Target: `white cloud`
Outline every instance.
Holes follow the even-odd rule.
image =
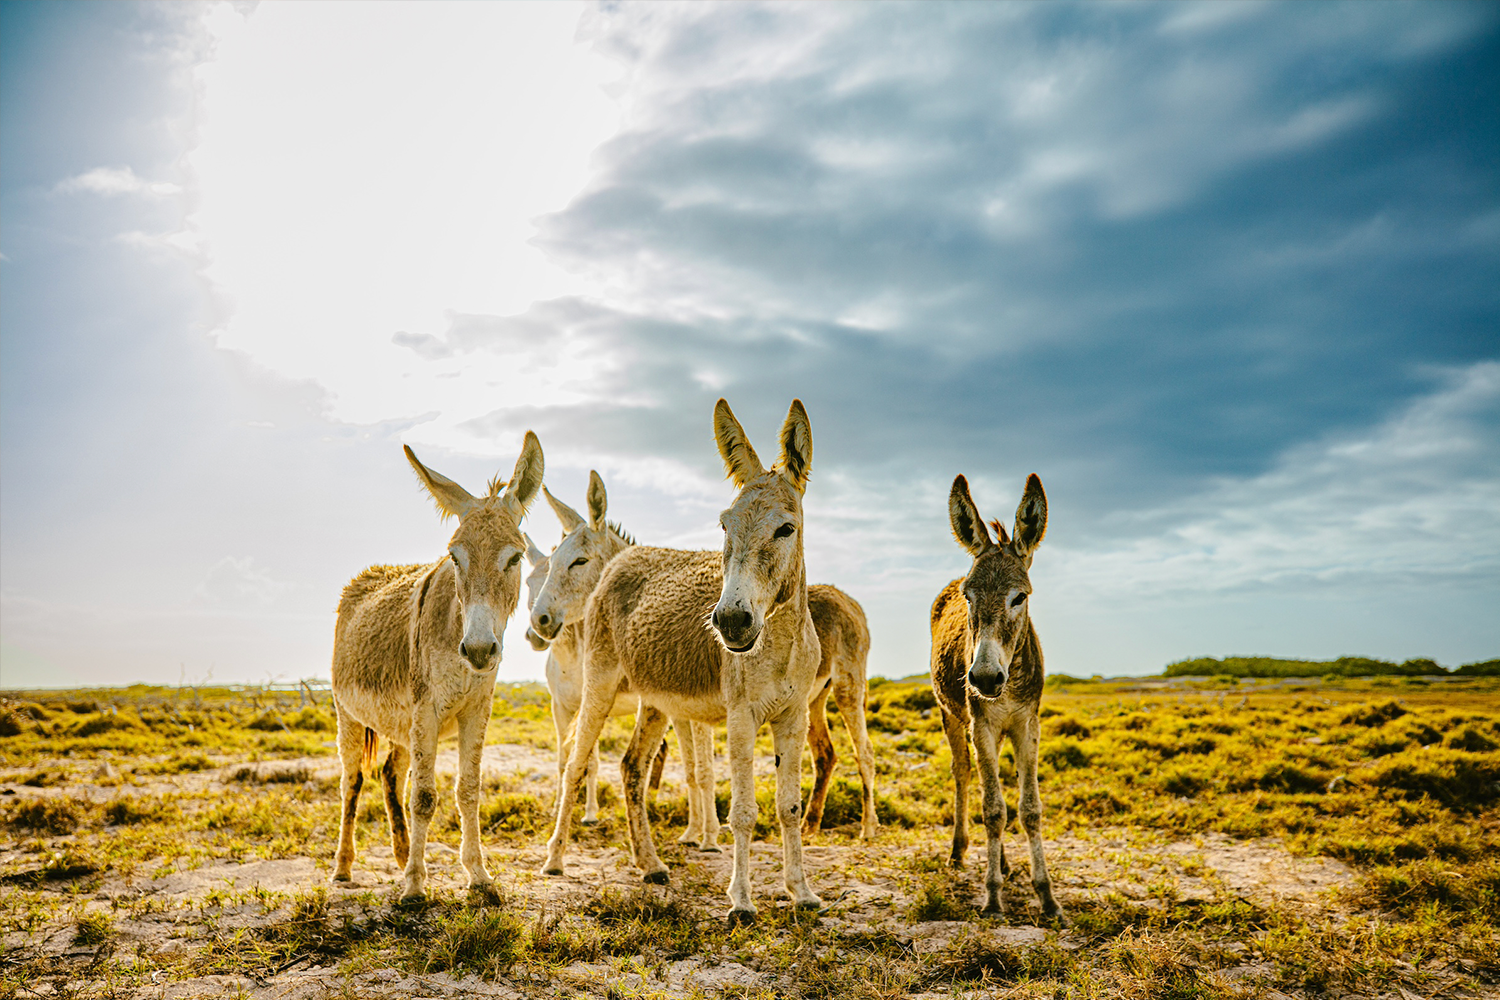
[[[256,566],[253,557],[226,556],[211,568],[196,590],[196,595],[212,604],[224,606],[264,607],[273,604],[279,596],[289,589],[290,584],[275,579],[264,569]]]
[[[1374,429],[1293,447],[1265,474],[1222,482],[1179,502],[1113,520],[1120,541],[1084,550],[1063,550],[1047,572],[1082,597],[1141,600],[1287,588],[1313,593],[1334,589],[1347,594],[1433,584],[1494,586],[1500,575],[1500,444],[1494,430],[1500,422],[1500,362],[1487,361],[1445,374],[1440,389],[1415,401]]]
[[[122,195],[141,195],[157,197],[165,197],[181,193],[181,187],[177,184],[162,182],[151,182],[137,176],[129,166],[123,167],[99,167],[57,183],[55,190],[62,193],[84,192],[107,196]]]

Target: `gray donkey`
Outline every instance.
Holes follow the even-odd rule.
[[[1020,797],[1019,810],[1031,851],[1032,882],[1047,917],[1065,919],[1054,897],[1046,867],[1040,830],[1041,808],[1037,777],[1039,704],[1045,681],[1041,646],[1029,616],[1029,567],[1046,528],[1047,504],[1041,481],[1032,473],[1016,514],[1013,539],[998,521],[992,522],[999,540],[992,540],[970,495],[965,476],[957,475],[949,495],[950,521],[956,539],[974,558],[968,575],[943,587],[931,610],[931,674],[952,754],[955,791],[952,865],[960,867],[968,844],[970,761],[968,742],[972,735],[982,783],[987,853],[984,912],[1003,912],[1002,881],[1008,870],[1002,842],[1007,819],[999,766],[1000,740],[1008,735],[1015,750]]]

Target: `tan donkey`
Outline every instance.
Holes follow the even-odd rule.
[[[587,600],[610,560],[636,543],[620,526],[607,521],[607,493],[598,472],[591,471],[586,498],[589,515],[586,519],[544,488],[543,492],[567,534],[550,555],[540,556],[549,566],[545,576],[530,598],[530,625],[528,633],[550,644],[546,675],[559,750],[559,789],[572,748],[574,722],[583,700],[582,640]],[[677,726],[689,788],[689,824],[679,841],[717,852],[719,826],[713,800],[712,731],[708,727],[681,721]],[[597,787],[598,753],[596,744],[590,753],[585,774],[585,824],[597,823]],[[639,700],[634,694],[618,694],[609,715],[617,716],[637,713]]]
[[[643,807],[646,765],[660,741],[668,716],[727,726],[732,795],[729,821],[735,839],[730,922],[754,920],[749,877],[750,840],[756,814],[753,777],[754,738],[760,724],[771,724],[775,745],[777,774],[776,800],[783,841],[785,884],[799,908],[818,908],[822,902],[809,888],[802,868],[800,766],[808,725],[807,709],[820,660],[820,647],[808,605],[802,534],[802,498],[808,478],[812,448],[809,420],[800,400],[794,400],[780,433],[781,456],[771,470],[764,469],[725,400],[716,404],[714,423],[719,452],[739,493],[720,519],[726,537],[722,553],[634,546],[613,559],[588,601],[585,626],[584,696],[544,873],[562,875],[577,782],[618,693],[633,691],[642,703],[622,766],[633,855],[648,882],[666,883],[668,875],[655,850]]]
[[[982,784],[987,853],[984,912],[1003,912],[1002,881],[1008,870],[1002,841],[1007,819],[999,766],[1000,740],[1009,736],[1016,754],[1020,818],[1030,846],[1032,883],[1047,917],[1065,919],[1053,895],[1040,834],[1041,806],[1037,778],[1037,758],[1040,730],[1038,711],[1044,683],[1043,652],[1029,616],[1029,567],[1046,530],[1047,503],[1040,479],[1031,474],[1015,517],[1013,539],[998,521],[992,522],[999,540],[992,540],[960,474],[950,491],[950,521],[955,537],[974,559],[967,577],[950,582],[939,594],[931,611],[933,685],[952,752],[955,792],[952,864],[961,867],[968,842],[970,763],[968,743],[972,735]]]
[[[866,617],[859,603],[833,585],[817,584],[808,586],[808,605],[819,641],[821,655],[810,704],[809,740],[815,764],[815,782],[805,810],[804,830],[809,833],[819,829],[837,757],[827,724],[826,707],[828,696],[832,696],[850,736],[862,782],[861,838],[872,839],[878,834],[879,822],[876,812],[873,752],[866,727],[867,663],[870,640]]]
[[[493,885],[480,850],[478,812],[481,752],[491,706],[504,626],[519,602],[524,542],[518,524],[541,485],[545,463],[538,439],[528,431],[510,484],[493,479],[485,496],[476,498],[454,482],[422,466],[409,446],[404,453],[444,516],[460,519],[444,559],[425,565],[369,567],[345,587],[337,614],[331,683],[338,716],[338,746],[342,762],[342,823],[333,879],[349,881],[354,854],[354,825],[365,766],[373,763],[378,733],[393,743],[382,773],[396,859],[405,867],[401,901],[420,899],[425,889],[425,840],[436,805],[434,765],[437,739],[458,734],[460,771],[456,794],[462,827],[460,856],[474,890]],[[411,833],[408,841],[402,803],[409,758],[411,770]]]

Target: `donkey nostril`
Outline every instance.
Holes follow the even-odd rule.
[[[545,627],[551,623],[551,617],[546,614],[539,615],[537,620],[539,624]]]
[[[468,650],[465,643],[461,642],[460,647],[460,652],[461,656],[468,657]]]

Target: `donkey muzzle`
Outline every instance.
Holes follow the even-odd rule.
[[[531,616],[528,637],[533,633],[545,643],[549,643],[556,638],[564,623],[563,615],[544,612],[540,613],[534,610]],[[538,649],[546,648],[545,644],[537,647],[533,640],[533,646]]]
[[[462,641],[459,648],[460,653],[469,663],[476,672],[484,672],[490,668],[499,651],[498,643],[492,639],[487,643]]]
[[[761,629],[756,626],[754,615],[749,611],[738,607],[721,605],[715,608],[712,618],[713,624],[725,646],[733,653],[746,653],[753,649],[758,639]]]
[[[535,632],[532,628],[528,627],[525,633],[525,637],[534,650],[541,651],[547,650],[550,646],[549,640],[543,638]]]

